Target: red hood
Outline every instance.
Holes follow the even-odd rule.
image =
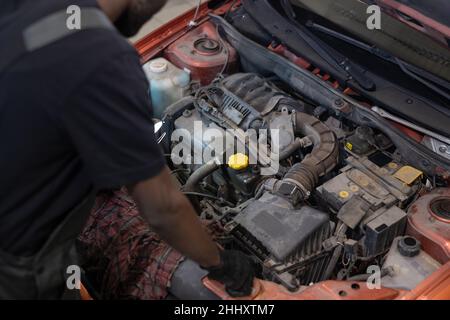
[[[448,47],[450,46],[450,2],[446,0],[422,1],[424,0],[376,0],[376,3],[382,7],[384,11],[414,28],[427,34]]]

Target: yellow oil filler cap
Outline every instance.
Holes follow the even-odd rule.
[[[241,170],[246,169],[249,165],[249,157],[246,155],[241,153],[237,153],[229,157],[228,164],[228,166],[234,170]]]

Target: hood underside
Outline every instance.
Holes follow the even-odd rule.
[[[423,25],[418,21],[400,11],[408,9],[400,6],[398,1],[377,1],[377,3],[382,4],[384,9],[381,13],[377,26],[369,28],[368,23],[370,16],[368,9],[369,4],[358,0],[323,0],[319,1],[307,0],[291,0],[293,4],[312,12],[328,20],[334,24],[370,44],[387,51],[396,57],[408,62],[450,82],[450,52],[445,34],[450,31],[443,25],[435,22],[433,27],[441,29],[439,39],[431,38]],[[424,6],[421,10],[431,10],[431,6]],[[433,24],[428,18],[428,24]],[[409,9],[410,14],[414,12]]]

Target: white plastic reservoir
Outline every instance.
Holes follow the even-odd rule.
[[[150,94],[153,107],[154,117],[160,119],[161,119],[164,111],[167,107],[181,99],[190,82],[190,73],[175,66],[167,60],[163,58],[157,58],[146,63],[143,68],[150,83]]]
[[[413,290],[420,282],[424,280],[441,267],[440,263],[435,260],[424,251],[420,249],[420,242],[416,239],[409,236],[395,238],[383,267],[384,268],[390,268],[392,273],[382,278],[381,285],[385,287],[407,290]]]

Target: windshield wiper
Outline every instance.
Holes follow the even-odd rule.
[[[334,70],[337,76],[341,78],[341,84],[352,80],[366,90],[371,91],[376,90],[375,82],[365,74],[366,70],[341,54],[329,46],[306,28],[295,21],[288,12],[289,20],[275,9],[268,0],[251,1],[247,0],[243,2],[243,6],[248,13],[256,20],[258,24],[275,38],[280,40],[289,47],[293,47],[296,44],[303,43],[315,52],[319,56],[321,60],[326,62],[330,68]],[[283,7],[288,5],[282,1]],[[271,23],[266,23],[270,17]]]
[[[450,101],[450,94],[439,88],[438,86],[450,91],[450,84],[446,81],[422,69],[391,55],[385,51],[338,32],[321,25],[309,21],[306,25],[310,28],[343,41],[368,52],[386,61],[390,62],[399,66],[403,73],[414,79],[440,95]]]

